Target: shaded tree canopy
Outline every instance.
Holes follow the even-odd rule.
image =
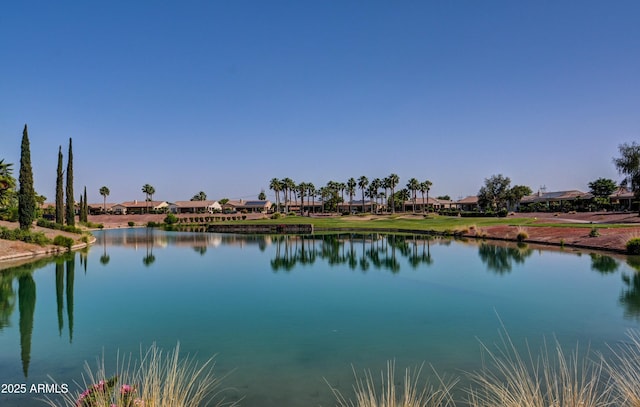
[[[509,177],[505,177],[501,174],[497,174],[485,179],[484,186],[481,187],[478,193],[478,201],[480,206],[492,209],[497,209],[505,207],[509,197],[511,179]]]
[[[588,184],[591,193],[595,196],[601,198],[607,198],[614,192],[615,192],[618,187],[615,181],[609,179],[603,178],[599,178],[593,181]]]

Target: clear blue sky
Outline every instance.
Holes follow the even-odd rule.
[[[619,143],[637,141],[640,135],[640,7],[639,1],[330,1],[6,1],[0,13],[0,158],[14,162],[17,176],[22,128],[28,123],[36,191],[54,200],[58,145],[62,145],[66,163],[68,139],[73,138],[76,195],[87,185],[90,202],[103,202],[98,190],[104,184],[112,190],[108,202],[145,199],[140,187],[147,182],[156,188],[155,200],[187,200],[202,189],[211,198],[256,198],[262,188],[269,194],[269,179],[287,177],[321,186],[330,180],[343,181],[365,175],[370,179],[397,173],[403,186],[410,177],[433,181],[432,195],[449,194],[453,199],[477,193],[485,178],[500,173],[535,190],[543,184],[548,190],[587,189],[587,183],[599,177],[620,179],[612,163]]]

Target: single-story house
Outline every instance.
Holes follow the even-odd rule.
[[[457,201],[453,203],[457,208],[463,211],[473,211],[478,209],[478,197],[476,196],[468,196],[464,198]]]
[[[177,201],[173,203],[169,203],[169,211],[176,214],[185,213],[210,213],[210,214],[222,211],[222,206],[218,201],[212,200],[196,200],[194,201]]]
[[[257,200],[253,201],[235,200],[229,200],[222,206],[223,212],[240,212],[245,211],[248,213],[266,213],[272,208],[272,203],[268,200]]]
[[[435,198],[429,197],[429,198],[418,196],[415,201],[415,211],[418,212],[426,211],[427,207],[431,211],[436,211],[442,209],[450,209],[454,207],[454,202],[450,200],[442,200]],[[404,206],[409,211],[413,211],[414,205],[413,199],[405,201]]]
[[[107,213],[112,213],[112,208],[117,204],[113,203],[92,203],[87,205],[89,214],[92,215],[97,215]]]
[[[115,205],[112,208],[112,212],[115,214],[137,214],[152,213],[163,212],[167,210],[169,206],[168,202],[164,201],[140,201],[134,200]]]
[[[574,202],[581,200],[589,200],[593,198],[593,194],[576,190],[569,190],[567,191],[545,192],[538,191],[538,193],[523,197],[520,202],[520,205],[524,205],[534,203],[543,203],[549,206],[553,204],[560,204],[564,202]]]
[[[343,213],[349,212],[349,210],[356,212],[362,212],[363,206],[363,200],[353,200],[349,203],[347,202],[338,204],[338,208],[340,212],[345,212]],[[364,200],[364,212],[374,212],[378,205],[375,201],[369,200]]]
[[[609,196],[610,201],[612,205],[621,209],[625,209],[630,210],[632,202],[635,200],[635,196],[633,192],[624,187],[619,187],[614,193]]]

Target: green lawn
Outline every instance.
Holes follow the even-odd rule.
[[[341,228],[355,230],[387,229],[394,230],[449,231],[467,229],[471,226],[479,227],[497,225],[528,225],[534,222],[534,219],[520,218],[464,218],[432,215],[428,218],[409,219],[398,216],[391,216],[367,220],[354,217],[333,217],[319,218],[295,216],[288,216],[277,219],[247,220],[240,223],[255,224],[313,224],[316,230]]]
[[[317,218],[296,216],[284,216],[278,219],[268,219],[239,221],[236,223],[257,224],[313,224],[316,230],[331,229],[370,230],[386,229],[396,231],[400,230],[431,231],[442,232],[468,229],[472,226],[479,228],[497,225],[503,225],[537,227],[553,227],[564,228],[568,227],[587,228],[621,228],[639,226],[635,224],[601,224],[579,223],[538,223],[534,218],[488,218],[484,217],[472,218],[441,216],[432,214],[427,218],[417,217],[413,219],[405,218],[400,215],[382,217],[374,219],[360,219],[356,216],[342,217],[321,217]]]

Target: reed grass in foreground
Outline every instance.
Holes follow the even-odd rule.
[[[621,400],[620,405],[631,407],[640,407],[640,333],[636,331],[629,331],[628,336],[630,341],[622,344],[616,349],[611,349],[613,353],[613,361],[606,363],[607,370],[614,383],[614,390],[618,399]]]
[[[83,375],[83,383],[79,385],[81,389],[75,392],[71,391],[63,396],[60,402],[47,397],[44,401],[51,407],[160,407],[236,406],[237,402],[225,402],[220,389],[222,377],[215,376],[213,369],[215,364],[212,357],[202,364],[189,357],[179,358],[179,345],[172,351],[166,354],[154,344],[145,352],[141,352],[140,361],[132,361],[131,357],[125,358],[117,357],[116,375],[107,375],[103,359],[98,362],[97,370],[93,371],[87,362],[85,366],[87,376]]]
[[[519,351],[505,330],[496,348],[481,344],[484,365],[479,371],[464,373],[471,383],[462,395],[458,397],[459,390],[453,388],[459,379],[445,381],[436,374],[437,382],[435,387],[427,382],[422,386],[418,379],[421,369],[406,370],[403,384],[395,382],[395,365],[392,361],[387,364],[386,377],[383,371],[379,380],[375,380],[370,371],[365,371],[364,377],[360,377],[354,372],[356,383],[353,387],[355,399],[348,399],[338,390],[330,385],[339,407],[451,407],[455,406],[474,407],[640,407],[640,334],[634,331],[629,334],[631,341],[620,346],[614,353],[612,360],[608,361],[601,355],[596,355],[587,350],[581,351],[577,348],[568,354],[564,352],[558,341],[554,339],[551,345],[544,344],[539,354],[534,355],[527,345],[524,352]]]
[[[455,406],[452,396],[450,391],[458,380],[446,380],[436,374],[437,386],[433,385],[427,381],[424,385],[420,387],[419,378],[423,367],[411,369],[406,368],[402,389],[398,389],[395,379],[395,362],[389,360],[387,364],[386,375],[382,371],[380,377],[380,384],[376,382],[370,370],[366,370],[363,377],[359,377],[354,368],[354,375],[356,383],[353,387],[355,394],[355,401],[348,400],[335,388],[330,386],[332,391],[335,396],[340,407],[437,407]]]
[[[468,390],[469,399],[468,404],[472,407],[603,407],[616,405],[612,393],[612,386],[605,374],[604,363],[602,357],[592,358],[588,349],[581,354],[577,348],[567,356],[556,339],[550,350],[545,342],[540,356],[534,357],[527,344],[525,355],[521,355],[509,336],[505,333],[502,337],[502,344],[494,351],[485,345],[481,344],[486,361],[480,371],[469,374],[473,386]]]

